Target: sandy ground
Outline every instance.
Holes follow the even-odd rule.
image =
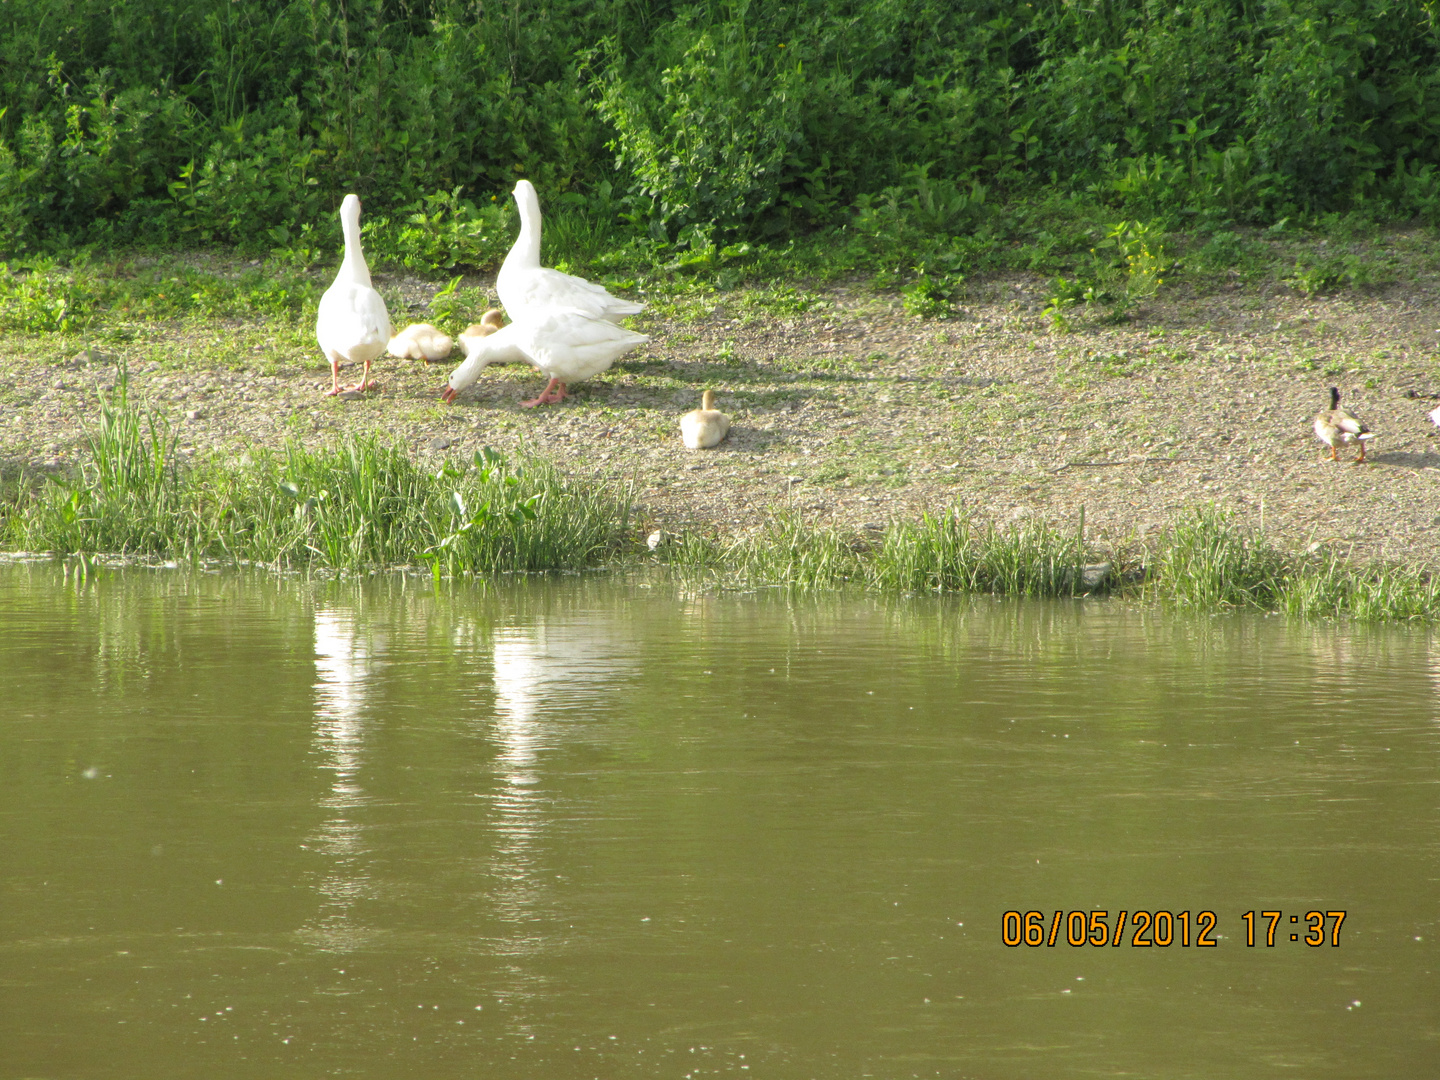
[[[658,305],[630,323],[653,340],[558,405],[522,410],[518,401],[539,391],[544,378],[524,366],[493,367],[451,407],[437,398],[451,365],[380,359],[377,391],[355,401],[325,397],[330,373],[318,350],[268,356],[263,343],[162,351],[188,331],[159,325],[118,346],[71,338],[42,356],[0,341],[0,464],[10,473],[68,469],[85,457],[84,424],[96,416],[96,388],[114,385],[117,359],[127,359],[136,396],[174,423],[186,454],[238,455],[257,446],[334,442],[349,432],[385,432],[423,457],[467,457],[484,445],[543,454],[572,474],[635,484],[640,529],[698,527],[736,533],[753,529],[781,508],[856,532],[958,505],[975,519],[1003,525],[1035,516],[1072,529],[1082,507],[1091,540],[1118,543],[1150,537],[1189,508],[1212,503],[1232,510],[1288,547],[1332,542],[1357,555],[1431,564],[1440,550],[1440,434],[1424,415],[1440,398],[1436,290],[1429,281],[1310,298],[1281,286],[1227,286],[1203,296],[1170,289],[1118,327],[1081,316],[1062,334],[1043,317],[1044,281],[1017,276],[976,283],[951,319],[921,320],[905,314],[897,297],[859,284],[766,294],[729,293]],[[1310,428],[1331,384],[1378,434],[1364,466],[1331,463]],[[685,451],[677,420],[709,386],[734,423],[730,438],[714,451]],[[419,318],[434,285],[378,274],[397,326]]]

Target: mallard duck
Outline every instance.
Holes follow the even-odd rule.
[[[428,363],[444,359],[450,355],[453,349],[453,339],[429,323],[410,324],[389,340],[387,348],[389,355],[402,359],[422,360]]]
[[[1332,385],[1329,389],[1330,399],[1330,408],[1319,412],[1314,419],[1314,429],[1317,439],[1331,447],[1330,460],[1337,460],[1337,444],[1355,442],[1359,444],[1359,453],[1353,463],[1363,463],[1365,459],[1365,442],[1376,437],[1361,420],[1349,411],[1339,406],[1340,390]]]
[[[545,389],[533,400],[520,402],[525,407],[564,400],[567,383],[582,381],[608,369],[618,357],[649,340],[647,335],[635,333],[602,319],[589,317],[580,312],[561,310],[513,322],[486,336],[462,336],[461,342],[468,359],[453,372],[441,398],[450,402],[467,386],[473,383],[487,364],[523,360],[551,377]]]
[[[361,202],[355,194],[347,194],[339,211],[344,239],[344,257],[333,283],[321,297],[317,315],[316,332],[318,343],[332,366],[332,396],[341,393],[338,374],[342,362],[363,363],[361,380],[349,389],[363,391],[370,388],[369,372],[371,361],[383,352],[392,335],[392,327],[384,301],[373,287],[361,246],[360,227]]]
[[[717,445],[727,436],[730,426],[730,418],[724,413],[714,409],[714,390],[707,389],[703,392],[701,408],[686,413],[679,422],[685,447],[690,449],[709,448]]]
[[[554,269],[541,267],[541,213],[537,193],[531,181],[521,179],[513,190],[521,220],[520,234],[503,262],[496,281],[496,291],[505,310],[512,320],[529,319],[553,310],[570,309],[591,317],[618,324],[626,317],[644,310],[644,304],[617,298],[601,286]]]

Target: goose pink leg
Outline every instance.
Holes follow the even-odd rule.
[[[368,360],[364,362],[361,381],[345,389],[363,392],[369,391],[375,387],[375,382],[369,378],[370,370],[370,363]]]
[[[374,388],[375,384],[369,377],[370,365],[368,361],[364,363],[362,378],[360,382],[348,387],[341,387],[339,380],[339,372],[341,364],[341,357],[339,353],[327,352],[332,368],[332,388],[325,396],[334,396],[349,390],[367,391]]]
[[[555,403],[563,400],[566,396],[565,384],[556,378],[552,378],[543,392],[533,400],[519,402],[522,407],[532,408],[545,403]]]

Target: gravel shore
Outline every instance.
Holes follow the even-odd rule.
[[[380,359],[377,391],[352,401],[325,397],[330,373],[317,347],[267,342],[263,326],[141,325],[122,341],[0,339],[0,464],[7,473],[67,470],[84,457],[84,424],[97,416],[96,389],[114,385],[119,360],[129,366],[133,395],[175,425],[184,454],[238,456],[262,446],[335,441],[349,432],[378,432],[427,458],[464,457],[484,446],[542,454],[572,475],[634,485],[641,531],[658,526],[744,533],[781,508],[863,534],[894,520],[961,505],[974,519],[1004,525],[1034,517],[1072,528],[1083,505],[1089,538],[1101,542],[1144,541],[1190,507],[1213,503],[1233,510],[1286,547],[1333,544],[1355,555],[1431,565],[1440,551],[1440,434],[1424,415],[1440,397],[1435,284],[1429,281],[1310,298],[1282,286],[1226,285],[1204,296],[1169,289],[1120,326],[1078,316],[1063,334],[1043,316],[1044,280],[1014,275],[974,283],[950,319],[921,320],[906,314],[894,293],[873,291],[864,284],[719,293],[659,302],[629,324],[653,339],[559,405],[523,410],[517,403],[543,386],[543,376],[522,366],[493,367],[451,407],[438,399],[451,365]],[[1331,463],[1310,428],[1331,384],[1377,433],[1365,466]],[[713,451],[686,451],[677,424],[708,386],[734,422],[729,439]],[[422,318],[434,283],[376,274],[397,326]]]

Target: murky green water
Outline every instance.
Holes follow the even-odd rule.
[[[255,576],[129,571],[69,583],[50,565],[0,566],[0,1077],[816,1077],[1418,1077],[1440,1067],[1440,646],[1428,631],[1293,625],[1273,618],[1189,618],[1101,603],[805,601],[684,595],[584,579],[434,593],[424,582],[314,583]],[[1134,946],[1070,946],[1062,919],[1054,946],[1003,945],[1002,913],[1094,910],[1123,911],[1216,912],[1215,947]],[[1289,918],[1314,909],[1346,912],[1337,947],[1290,941]],[[1282,911],[1274,947],[1246,948],[1242,912]]]

